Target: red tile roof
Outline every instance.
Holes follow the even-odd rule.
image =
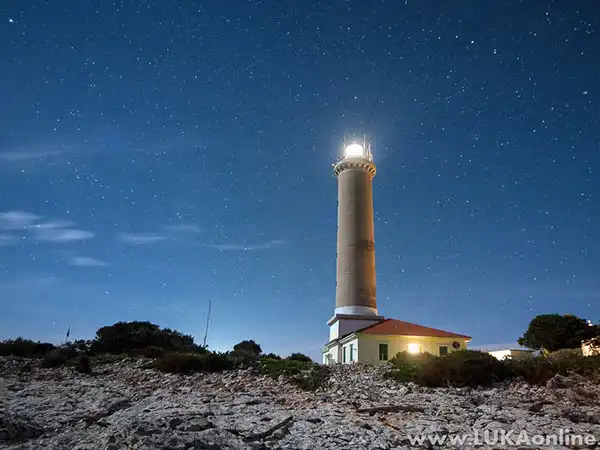
[[[413,336],[418,336],[441,337],[471,339],[471,337],[464,335],[428,327],[393,319],[384,319],[382,321],[364,328],[356,331],[357,333],[374,334],[394,335]]]

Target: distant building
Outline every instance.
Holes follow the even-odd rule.
[[[583,356],[593,356],[600,355],[600,335],[587,341],[583,341],[581,347]]]
[[[496,358],[500,360],[510,359],[517,360],[521,360],[530,358],[533,356],[534,352],[530,350],[520,349],[504,349],[502,350],[489,351],[488,353]]]
[[[373,364],[384,363],[400,352],[421,353],[426,352],[442,356],[459,349],[465,349],[471,338],[465,335],[436,329],[394,319],[387,319],[379,315],[376,302],[376,281],[372,182],[376,169],[369,146],[364,141],[363,145],[353,143],[345,148],[344,157],[333,166],[338,182],[338,220],[337,243],[336,298],[335,314],[328,322],[330,329],[329,341],[322,350],[324,364],[363,362]]]

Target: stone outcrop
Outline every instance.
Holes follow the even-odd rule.
[[[93,375],[80,374],[70,368],[42,369],[38,363],[4,358],[0,363],[0,449],[108,450],[131,449],[357,449],[464,448],[469,445],[411,444],[410,435],[451,435],[472,432],[473,428],[525,431],[535,435],[556,433],[558,429],[567,429],[574,434],[590,434],[600,437],[600,388],[597,382],[578,378],[556,376],[545,386],[530,386],[520,383],[485,389],[435,389],[400,383],[382,378],[383,369],[365,366],[334,366],[326,387],[313,392],[302,391],[285,380],[253,375],[249,370],[185,376],[161,373],[145,368],[143,360],[127,360],[96,368]]]

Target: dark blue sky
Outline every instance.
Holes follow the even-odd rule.
[[[374,180],[378,305],[383,315],[472,335],[474,345],[514,342],[536,313],[567,312],[597,321],[600,315],[600,57],[600,11],[596,1],[552,2],[288,1],[175,2],[9,1],[0,5],[0,339],[20,335],[47,340],[62,340],[69,325],[75,338],[90,338],[98,327],[120,320],[148,320],[192,334],[202,341],[208,299],[214,301],[209,346],[222,350],[245,338],[254,338],[268,351],[287,353],[295,349],[315,356],[328,335],[326,323],[335,307],[336,184],[331,165],[340,153],[344,135],[369,135],[379,172]]]

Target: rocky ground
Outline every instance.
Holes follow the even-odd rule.
[[[303,392],[282,379],[276,380],[242,371],[185,376],[164,374],[145,368],[143,361],[127,360],[100,367],[93,376],[75,373],[72,368],[43,369],[35,364],[31,371],[21,371],[24,360],[2,359],[0,363],[0,448],[12,449],[103,450],[134,449],[354,449],[464,448],[473,444],[412,444],[408,436],[432,434],[441,436],[487,429],[524,430],[533,435],[557,433],[559,429],[568,429],[571,434],[590,434],[600,439],[600,386],[588,380],[555,376],[546,386],[532,387],[522,384],[514,384],[488,389],[433,389],[401,384],[382,378],[382,369],[360,366],[334,367],[328,386],[315,392]],[[518,448],[540,448],[521,443]],[[559,445],[545,448],[578,448]],[[502,448],[489,445],[478,448]]]

